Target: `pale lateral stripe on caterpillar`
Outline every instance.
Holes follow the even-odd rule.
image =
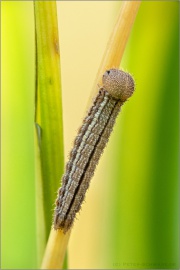
[[[103,85],[100,89],[98,95],[97,95],[93,104],[84,120],[82,125],[75,140],[73,148],[70,155],[70,159],[66,167],[66,171],[62,179],[62,186],[58,193],[58,197],[56,201],[56,205],[54,217],[54,229],[61,229],[65,232],[71,227],[74,221],[76,214],[79,210],[84,199],[86,191],[89,186],[90,181],[94,173],[96,166],[109,138],[110,134],[112,130],[117,116],[123,103],[131,96],[134,90],[134,82],[132,78],[129,74],[117,69],[109,69],[103,76]]]

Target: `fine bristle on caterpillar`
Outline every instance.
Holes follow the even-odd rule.
[[[73,148],[70,154],[69,160],[66,166],[66,170],[62,180],[62,185],[58,192],[58,196],[56,202],[56,206],[54,216],[54,229],[62,229],[65,233],[70,229],[74,221],[76,214],[80,209],[83,201],[96,167],[110,136],[117,116],[123,103],[134,93],[134,82],[130,74],[117,69],[110,69],[105,72],[102,79],[103,85],[99,90],[99,92],[96,97],[93,104],[83,122],[75,139]]]

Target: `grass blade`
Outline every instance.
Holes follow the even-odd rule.
[[[44,219],[38,218],[37,222],[38,232],[44,227],[45,229],[45,238],[47,242],[52,222],[53,208],[60,179],[63,172],[64,162],[63,137],[62,109],[61,90],[60,65],[60,60],[58,34],[58,30],[56,9],[56,5],[55,1],[35,1],[34,6],[36,37],[36,106],[35,110],[36,134],[38,142],[40,154],[40,158],[42,181],[41,180],[41,176],[37,177],[37,217],[43,217],[44,214]],[[40,244],[43,240],[43,236],[42,233],[38,240]],[[42,192],[42,197],[38,195]],[[43,203],[43,207],[39,206]],[[43,197],[43,202],[41,200]],[[42,252],[42,247],[40,253]],[[37,158],[36,161],[38,163]]]

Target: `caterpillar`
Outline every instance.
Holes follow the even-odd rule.
[[[130,74],[118,69],[109,69],[104,74],[102,78],[102,87],[100,87],[99,91],[87,115],[84,119],[82,124],[75,139],[73,148],[71,151],[69,160],[66,166],[65,173],[62,178],[62,185],[58,192],[54,214],[54,229],[62,229],[65,234],[73,225],[76,214],[79,212],[91,179],[94,174],[95,169],[111,134],[115,121],[123,103],[134,93],[134,81]]]

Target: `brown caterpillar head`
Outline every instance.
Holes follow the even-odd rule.
[[[127,73],[123,71],[116,69],[109,69],[104,73],[102,81],[103,81],[103,88],[107,91],[108,91],[110,95],[111,95],[116,99],[120,99],[121,101],[125,101],[133,94],[134,90],[134,81],[130,74]]]

